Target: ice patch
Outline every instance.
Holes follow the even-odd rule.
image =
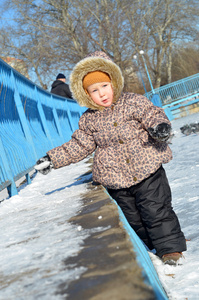
[[[193,202],[199,200],[199,199],[196,195],[196,197],[189,198],[188,201],[189,202]]]

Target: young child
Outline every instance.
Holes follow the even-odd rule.
[[[162,108],[154,106],[146,97],[132,93],[122,93],[123,85],[123,78],[120,68],[103,52],[97,51],[79,62],[74,68],[70,77],[70,86],[73,96],[81,106],[85,106],[89,109],[82,115],[79,121],[79,129],[74,132],[70,141],[47,152],[47,156],[39,160],[36,168],[43,173],[48,173],[52,164],[55,169],[78,162],[94,152],[93,173],[93,181],[97,182],[106,187],[110,195],[118,203],[131,226],[149,249],[155,249],[157,254],[164,263],[176,263],[186,249],[186,243],[177,217],[171,206],[171,193],[168,181],[162,163],[168,163],[172,158],[172,153],[167,143],[171,130],[171,125]],[[49,160],[47,164],[40,164],[45,160]]]

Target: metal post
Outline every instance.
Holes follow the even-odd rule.
[[[22,104],[16,81],[13,71],[11,69],[11,75],[10,80],[11,78],[14,89],[14,99],[16,106],[17,112],[18,110],[19,119],[21,123],[24,133],[24,135],[27,141],[32,147],[32,153],[34,154],[36,161],[37,159],[37,155],[36,150],[28,124],[27,120]]]
[[[143,59],[143,60],[147,74],[151,88],[152,93],[154,94],[155,93],[153,87],[150,76],[148,70],[146,62],[143,53],[144,55],[144,51],[142,50],[141,49],[140,53]]]
[[[138,66],[138,71],[142,81],[144,88],[145,92],[147,96],[148,98],[148,96],[145,84],[141,73],[137,59],[137,57],[135,54],[133,57],[136,62],[137,68]]]
[[[10,183],[7,187],[7,192],[8,190],[9,197],[11,197],[18,194],[17,188],[15,183],[13,175],[9,164],[5,150],[0,136],[0,146],[1,158],[3,162],[3,166],[1,166],[1,170],[2,169],[5,171],[7,179]]]

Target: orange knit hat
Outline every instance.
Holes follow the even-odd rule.
[[[111,82],[111,80],[108,74],[104,72],[100,71],[92,71],[94,72],[89,72],[83,79],[83,87],[86,91],[88,87],[89,86],[95,83],[102,82]]]

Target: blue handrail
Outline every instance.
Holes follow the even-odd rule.
[[[196,74],[163,86],[158,88],[153,91],[147,92],[148,93],[144,95],[151,100],[153,96],[153,94],[158,94],[162,102],[162,106],[170,104],[178,100],[185,98],[189,96],[194,95],[199,93],[199,73]]]
[[[75,100],[69,99],[54,95],[44,90],[40,87],[36,85],[11,67],[0,58],[0,191],[7,188],[10,197],[18,193],[14,182],[25,175],[29,182],[29,173],[33,168],[37,160],[41,157],[45,155],[47,151],[70,140],[72,134],[78,127],[78,121],[81,115],[87,109],[84,107],[80,107]]]

